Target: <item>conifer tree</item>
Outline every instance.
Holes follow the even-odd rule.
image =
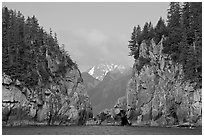
[[[130,39],[128,47],[130,50],[129,56],[130,54],[130,56],[134,55],[135,48],[137,43],[136,40],[136,28],[134,25],[133,31],[131,37],[131,41]]]
[[[136,31],[136,41],[138,44],[139,46],[142,42],[142,36],[141,38],[142,32],[141,28],[138,24]]]
[[[192,54],[192,56],[188,57],[187,58],[187,63],[186,68],[187,74],[187,78],[198,83],[198,86],[201,86],[202,80],[202,3],[200,2],[191,2],[190,5],[190,9],[189,7],[190,13],[190,18],[190,38],[194,40],[192,41],[194,42],[190,43],[191,50],[188,52]],[[193,73],[195,74],[192,74]]]
[[[5,64],[2,67],[3,72],[8,72],[9,70],[8,71],[9,67],[8,67],[9,65],[9,53],[8,55],[9,49],[8,50],[9,40],[8,34],[9,26],[9,22],[10,18],[9,11],[7,7],[4,7],[2,11],[2,64]]]
[[[148,40],[149,36],[149,26],[148,22],[146,22],[143,28],[142,33],[142,39],[144,40]]]
[[[170,8],[168,9],[168,13],[167,20],[168,24],[167,26],[168,36],[165,42],[163,52],[168,54],[171,55],[172,59],[175,61],[177,61],[179,59],[179,55],[181,51],[181,49],[178,45],[181,41],[182,37],[181,32],[182,34],[181,21],[181,10],[180,3],[178,2],[171,2],[170,4]]]
[[[134,25],[133,31],[131,37],[131,41],[130,39],[128,47],[130,50],[129,56],[130,54],[130,56],[134,56],[134,57],[136,60],[139,56],[139,45],[137,39],[141,39],[140,38],[139,34],[141,33],[140,26],[136,27]],[[140,41],[139,41],[140,43],[142,42]]]
[[[166,32],[167,34],[166,30],[166,26],[164,20],[162,18],[161,16],[159,20],[157,23],[155,28],[154,29],[155,35],[154,40],[157,45],[160,41],[163,35],[166,36]]]

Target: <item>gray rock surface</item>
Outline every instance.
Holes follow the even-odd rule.
[[[66,73],[64,77],[59,76],[54,79],[50,77],[49,84],[44,85],[39,78],[38,83],[35,87],[27,87],[23,85],[18,81],[17,83],[12,81],[8,75],[3,74],[2,79],[2,117],[3,125],[25,125],[46,124],[50,125],[57,124],[55,125],[64,124],[66,125],[71,124],[85,124],[86,121],[92,113],[92,109],[91,104],[84,85],[80,72],[76,66],[72,66],[69,68],[67,68]],[[58,71],[57,59],[51,59],[47,54],[48,67],[53,75]],[[83,115],[79,115],[83,112]]]
[[[126,92],[127,104],[128,108],[131,108],[127,113],[129,120],[138,125],[166,126],[178,125],[182,125],[186,123],[191,125],[202,126],[201,118],[202,120],[202,89],[194,89],[196,83],[190,83],[190,81],[183,81],[182,79],[184,75],[183,70],[181,65],[173,63],[170,57],[162,53],[163,46],[162,41],[156,45],[153,39],[148,47],[144,40],[140,46],[140,50],[139,57],[135,62],[132,73],[132,78],[129,80]],[[141,66],[141,58],[149,60],[149,61]],[[138,70],[139,67],[142,70]]]

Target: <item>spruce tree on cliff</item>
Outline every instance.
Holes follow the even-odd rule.
[[[129,54],[130,56],[134,56],[134,57],[136,60],[139,56],[139,45],[140,45],[142,40],[141,39],[141,29],[139,25],[137,26],[139,27],[136,27],[134,26],[132,34],[131,39],[129,42],[128,48],[130,49],[130,53]]]
[[[163,35],[166,36],[167,34],[166,27],[165,23],[163,18],[162,20],[162,17],[160,17],[158,22],[157,23],[155,28],[154,29],[155,35],[154,40],[157,45],[160,41]]]
[[[185,77],[185,79],[190,79],[190,80],[198,83],[197,85],[198,87],[201,86],[202,80],[202,3],[198,3],[192,2],[191,3],[187,2],[185,2],[182,11],[182,22],[183,36],[182,41],[180,44],[182,47],[182,52],[180,60],[184,67]]]
[[[171,2],[170,4],[170,8],[168,10],[167,23],[168,23],[167,27],[168,35],[167,33],[167,38],[165,42],[163,52],[168,54],[171,55],[172,59],[175,61],[177,61],[179,58],[179,54],[180,56],[181,49],[178,44],[181,42],[182,38],[181,18],[181,10],[180,3],[178,2]]]

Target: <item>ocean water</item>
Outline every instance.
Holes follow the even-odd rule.
[[[177,128],[157,127],[146,127],[126,126],[24,126],[22,127],[2,127],[2,134],[5,135],[202,135],[202,127],[196,128]]]

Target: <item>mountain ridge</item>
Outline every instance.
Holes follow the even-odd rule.
[[[128,68],[130,67],[124,65],[111,63],[104,62],[106,63],[100,63],[96,65],[95,65],[86,71],[87,72],[92,76],[97,79],[101,81],[102,81],[104,77],[105,77],[108,72],[113,71],[111,72],[116,71],[120,71],[118,72],[122,73]]]
[[[91,89],[87,90],[88,96],[89,94],[90,99],[93,109],[93,114],[96,115],[98,114],[105,109],[109,109],[113,107],[117,101],[117,99],[123,96],[125,96],[126,92],[126,87],[128,82],[132,75],[132,72],[131,67],[128,71],[124,71],[124,73],[121,73],[117,71],[111,71],[107,73],[102,81],[95,87]]]

